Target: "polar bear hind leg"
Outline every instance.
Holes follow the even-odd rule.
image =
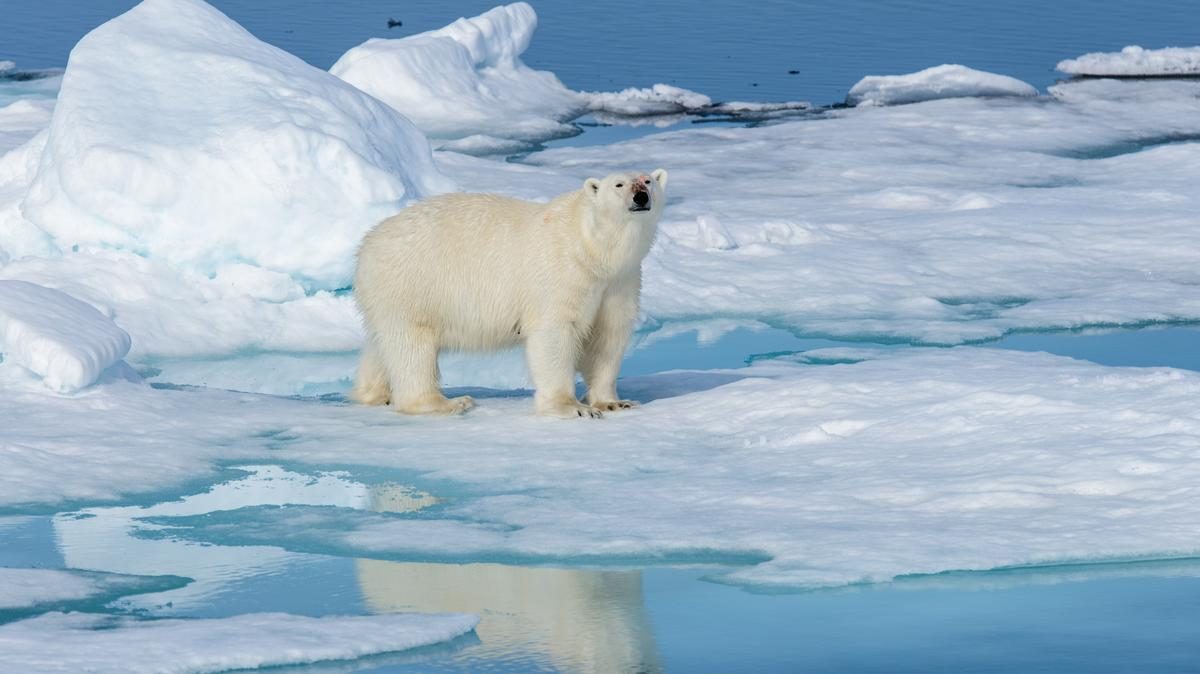
[[[375,347],[386,374],[390,393],[390,404],[395,411],[410,414],[459,414],[474,407],[473,399],[467,395],[449,399],[440,390],[437,358],[439,348],[438,337],[434,330],[428,327],[407,325],[392,325],[387,334],[380,335],[381,346]]]
[[[377,354],[375,347],[369,338],[363,348],[354,386],[351,392],[351,398],[359,403],[367,405],[383,405],[389,403],[390,393],[387,372]]]

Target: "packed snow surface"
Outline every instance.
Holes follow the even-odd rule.
[[[909,74],[889,76],[867,76],[854,85],[847,96],[846,102],[851,105],[869,105],[876,106],[905,104],[946,98],[1011,96],[1030,97],[1037,95],[1037,90],[1031,85],[1011,77],[985,72],[954,64],[945,64]]]
[[[1079,76],[1150,77],[1159,76],[1191,76],[1200,75],[1200,47],[1145,49],[1139,46],[1127,46],[1119,52],[1102,52],[1090,53],[1071,59],[1060,61],[1056,67],[1057,71]]]
[[[72,50],[39,164],[20,209],[24,217],[51,236],[59,250],[102,248],[126,250],[174,266],[212,274],[233,261],[288,275],[317,287],[337,288],[349,283],[354,249],[365,230],[413,199],[452,187],[432,164],[429,146],[422,134],[397,112],[353,87],[256,38],[201,0],[147,0],[89,33]]]
[[[162,578],[85,571],[31,568],[0,568],[0,611],[18,609],[25,609],[52,604],[59,604],[103,597],[105,598],[166,588]],[[172,582],[169,586],[178,586],[180,582]]]
[[[120,361],[130,349],[130,336],[107,317],[92,306],[65,293],[28,282],[0,280],[0,356],[37,374],[50,389],[66,393],[74,392],[95,382],[106,369]]]
[[[386,615],[363,617],[330,617],[316,618],[274,613],[246,614],[227,618],[146,620],[81,613],[53,613],[0,626],[0,648],[5,669],[31,673],[51,672],[190,674],[350,659],[371,655],[399,651],[447,641],[472,631],[478,619],[469,615]]]
[[[837,354],[830,361],[870,358],[856,364],[820,366],[768,361],[740,370],[668,373],[625,381],[623,394],[648,404],[592,423],[565,423],[531,416],[529,398],[481,398],[478,410],[456,420],[401,417],[387,410],[208,390],[162,390],[120,382],[93,388],[88,396],[64,398],[33,392],[0,394],[0,416],[8,420],[2,442],[21,451],[0,451],[0,498],[5,505],[22,507],[82,500],[97,502],[194,480],[232,462],[271,461],[296,466],[375,466],[421,477],[414,486],[440,498],[437,485],[458,484],[438,509],[412,515],[372,512],[360,495],[281,508],[213,499],[206,513],[193,502],[172,512],[145,512],[165,534],[206,543],[279,546],[300,551],[382,559],[534,561],[739,561],[746,565],[727,577],[733,583],[795,587],[830,586],[957,569],[1185,555],[1200,553],[1200,499],[1190,497],[1200,479],[1199,373],[1153,368],[1111,368],[1040,354],[962,347]],[[113,427],[139,429],[136,435],[112,434]]]

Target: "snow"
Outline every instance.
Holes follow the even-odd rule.
[[[4,666],[20,672],[62,672],[187,674],[351,659],[375,654],[395,652],[446,641],[470,632],[478,619],[467,615],[395,615],[315,618],[273,613],[247,614],[227,618],[187,620],[145,620],[78,613],[45,615],[0,626],[0,652],[4,653]]]
[[[1121,77],[1192,76],[1200,75],[1200,47],[1149,49],[1131,45],[1124,48],[1119,52],[1096,52],[1060,61],[1055,70],[1076,76]]]
[[[40,376],[47,387],[63,393],[71,393],[94,383],[106,369],[118,363],[130,349],[130,336],[109,318],[90,305],[62,292],[27,282],[0,280],[0,355],[6,361],[23,367]]]
[[[962,347],[862,351],[856,364],[819,366],[765,360],[743,370],[668,373],[627,380],[622,392],[647,404],[593,423],[572,424],[530,416],[528,397],[486,397],[472,414],[451,420],[401,417],[383,409],[208,390],[162,390],[114,382],[78,399],[7,392],[0,396],[7,445],[22,450],[0,452],[0,503],[24,507],[73,500],[101,501],[217,475],[218,466],[254,461],[313,467],[321,481],[321,466],[366,466],[418,476],[414,486],[441,500],[440,485],[455,485],[450,498],[416,516],[373,512],[352,470],[337,474],[330,498],[252,500],[233,488],[157,512],[133,510],[111,522],[138,521],[158,534],[204,544],[268,546],[340,556],[449,561],[670,563],[708,561],[740,564],[726,582],[773,587],[812,587],[886,581],[901,575],[1014,565],[1195,555],[1200,499],[1188,498],[1199,478],[1200,417],[1194,412],[1200,374],[1161,368],[1112,368],[1041,354]],[[64,532],[94,526],[83,522],[55,524]],[[112,434],[110,427],[137,428],[137,435]],[[69,429],[49,422],[70,416]]]
[[[944,64],[909,74],[888,76],[866,76],[851,88],[846,100],[847,104],[877,106],[906,104],[939,99],[963,97],[988,97],[1005,96],[1032,97],[1037,95],[1037,90],[1032,86],[1015,78],[977,70],[954,64]]]
[[[167,577],[150,577],[85,571],[29,568],[0,568],[0,612],[18,609],[32,609],[50,604],[58,605],[90,599],[108,599],[124,595],[147,592],[175,587],[185,583],[186,579]]]
[[[702,94],[665,84],[614,92],[577,92],[566,87],[553,73],[530,68],[519,58],[529,46],[537,26],[537,14],[529,4],[520,2],[494,8],[476,17],[462,18],[443,28],[398,39],[373,38],[345,53],[331,68],[330,72],[402,112],[442,148],[474,154],[524,151],[537,142],[576,135],[580,130],[567,122],[589,111],[627,116],[653,115],[706,110],[713,102]]]
[[[433,166],[428,144],[420,132],[399,114],[347,84],[256,38],[201,0],[148,0],[87,34],[71,53],[36,174],[20,208],[25,218],[52,236],[59,250],[106,248],[125,250],[184,269],[210,274],[232,260],[290,275],[316,288],[337,288],[349,284],[353,251],[364,231],[411,200],[453,187]]]

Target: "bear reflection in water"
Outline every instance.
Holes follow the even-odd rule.
[[[356,562],[358,584],[370,612],[470,612],[482,617],[476,631],[480,643],[463,654],[484,660],[509,660],[524,653],[544,660],[544,664],[562,672],[661,672],[644,605],[641,572],[522,567],[488,563],[468,564],[403,563],[361,559]],[[372,509],[387,512],[412,512],[434,504],[434,498],[400,488],[374,487],[371,500]]]

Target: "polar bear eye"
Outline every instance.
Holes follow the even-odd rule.
[[[623,187],[623,183],[618,183],[614,186],[617,188],[619,188]]]

